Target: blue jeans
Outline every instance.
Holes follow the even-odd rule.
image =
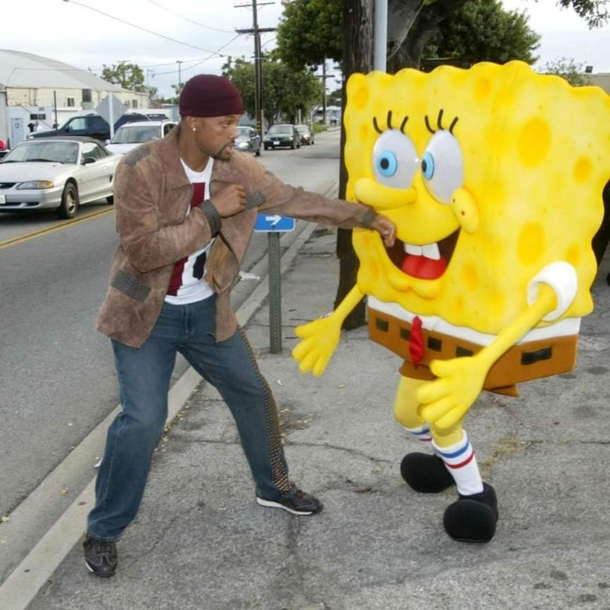
[[[119,382],[122,411],[109,427],[105,452],[96,480],[96,504],[88,518],[88,531],[93,537],[103,540],[117,540],[136,515],[144,492],[153,452],[163,433],[167,417],[170,379],[178,352],[182,354],[196,371],[219,391],[235,419],[241,442],[255,482],[257,495],[266,499],[274,500],[291,495],[296,488],[290,483],[282,446],[277,412],[269,386],[259,371],[253,352],[241,328],[228,340],[216,343],[214,334],[216,298],[211,297],[203,301],[187,305],[164,304],[157,322],[147,341],[138,350],[112,341]]]

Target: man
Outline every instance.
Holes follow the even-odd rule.
[[[114,575],[117,564],[116,542],[136,515],[144,491],[152,455],[165,427],[170,378],[178,351],[210,383],[217,388],[232,412],[256,487],[256,500],[260,505],[281,508],[295,515],[313,515],[323,510],[320,500],[302,491],[289,480],[273,396],[256,363],[254,355],[230,307],[230,289],[251,236],[257,209],[347,228],[358,226],[379,230],[388,246],[394,242],[395,228],[392,222],[362,205],[336,201],[283,184],[247,154],[234,153],[233,146],[243,105],[239,92],[226,78],[200,74],[186,83],[180,97],[181,123],[163,140],[146,144],[129,153],[116,169],[114,197],[120,243],[113,257],[109,290],[97,322],[98,329],[111,338],[119,381],[122,410],[109,429],[105,453],[97,476],[96,503],[88,518],[88,533],[84,545],[86,563],[91,573],[105,578]]]

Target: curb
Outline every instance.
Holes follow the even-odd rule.
[[[0,586],[0,607],[15,610],[25,610],[48,580],[85,533],[86,517],[95,501],[95,475],[81,493],[32,548],[32,531],[41,507],[46,505],[45,497],[60,493],[67,475],[82,467],[83,461],[91,461],[102,449],[108,427],[120,410],[118,405],[42,482],[10,515],[11,521],[2,525],[2,539],[6,533],[9,540],[0,540],[2,551],[6,551],[11,538],[13,546],[21,546],[12,553],[25,557]],[[190,366],[169,391],[168,417],[166,425],[170,425],[195,390],[204,381]],[[238,323],[244,327],[264,304],[269,293],[268,266],[263,258],[256,266],[266,276],[235,313]],[[280,274],[284,274],[318,225],[304,222],[302,228],[282,236],[281,245],[288,248],[281,257]],[[336,183],[323,194],[331,197],[337,187]],[[10,564],[5,570],[10,570]]]

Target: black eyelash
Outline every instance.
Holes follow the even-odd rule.
[[[445,130],[442,124],[443,115],[444,113],[444,109],[440,109],[437,119],[437,124],[438,130]],[[425,124],[427,129],[431,134],[435,134],[437,130],[435,130],[431,127],[430,122],[428,115],[425,115]],[[460,118],[456,116],[453,120],[449,128],[449,132],[453,134],[453,130],[455,127],[459,119]]]
[[[392,111],[390,110],[387,115],[387,125],[386,130],[395,129],[392,125]],[[381,135],[385,130],[380,129],[378,122],[376,117],[373,117],[373,125],[376,131]],[[404,130],[409,119],[409,117],[405,116],[401,124],[400,129],[401,133],[405,133]]]

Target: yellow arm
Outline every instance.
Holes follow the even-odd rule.
[[[557,296],[550,286],[541,283],[536,301],[524,311],[489,344],[474,356],[441,361],[432,361],[431,371],[438,379],[422,386],[417,394],[417,399],[420,404],[420,416],[441,430],[450,428],[458,423],[465,415],[480,394],[489,371],[495,362],[509,349],[540,322],[543,318],[557,307]]]
[[[344,320],[363,298],[364,294],[355,286],[330,316],[316,320],[295,329],[296,335],[302,339],[292,351],[293,358],[300,363],[299,369],[303,373],[312,372],[316,376],[321,376],[334,352],[339,341],[341,329]]]

